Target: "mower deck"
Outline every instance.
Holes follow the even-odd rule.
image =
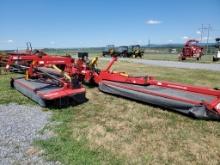
[[[31,99],[36,102],[43,107],[54,106],[58,107],[67,106],[71,104],[76,104],[84,102],[86,100],[85,95],[85,88],[80,88],[76,89],[66,88],[55,85],[42,82],[38,79],[32,79],[26,80],[23,78],[17,78],[19,79],[14,79],[13,84],[14,87],[20,92]]]
[[[184,90],[165,87],[154,85],[137,85],[126,83],[115,82],[109,81],[101,81],[99,84],[99,89],[104,92],[124,97],[154,105],[165,108],[169,109],[182,113],[186,115],[192,116],[196,118],[205,119],[211,119],[218,120],[220,119],[220,115],[207,109],[207,108],[203,103],[202,105],[203,102],[210,103],[216,100],[217,98],[216,96],[188,91]]]

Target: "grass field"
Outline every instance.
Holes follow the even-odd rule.
[[[50,160],[58,160],[65,164],[185,164],[220,164],[220,127],[219,122],[197,120],[162,109],[102,93],[97,88],[87,87],[87,97],[89,101],[81,105],[57,110],[50,109],[53,113],[52,121],[56,122],[57,124],[48,128],[54,131],[55,136],[49,140],[43,141],[37,141],[36,145],[40,146],[45,150],[44,157]],[[204,86],[213,87],[219,87],[220,77],[218,76],[219,72],[215,72],[199,70],[180,69],[157,67],[143,65],[124,62],[119,62],[113,66],[113,70],[124,71],[134,75],[153,75],[159,79]],[[8,75],[4,76],[0,75],[0,103],[17,102],[23,104],[35,104],[9,87],[9,80],[12,75]],[[106,62],[100,61],[99,67],[105,66]]]

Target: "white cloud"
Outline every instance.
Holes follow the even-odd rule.
[[[13,43],[14,41],[10,39],[6,41],[8,42],[6,43]]]
[[[168,40],[168,42],[173,42],[173,40]]]
[[[199,31],[196,31],[196,34],[201,34],[201,31],[197,30]]]
[[[56,43],[54,41],[50,41],[50,44],[53,45]]]
[[[146,24],[153,25],[157,24],[161,24],[162,22],[158,20],[154,20],[152,19],[147,21],[146,20]]]
[[[182,39],[186,40],[190,38],[188,36],[184,36],[183,35]]]

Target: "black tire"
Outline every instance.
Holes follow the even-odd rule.
[[[213,62],[215,62],[219,60],[218,58],[213,56]]]
[[[15,79],[11,78],[10,85],[11,88],[14,88],[14,80]]]

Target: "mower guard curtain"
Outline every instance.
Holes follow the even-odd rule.
[[[49,94],[54,91],[56,90],[59,94],[59,90],[62,91],[62,88],[58,86],[52,85],[38,81],[39,80],[26,80],[23,78],[18,78],[13,80],[13,84],[14,88],[27,97],[36,102],[41,106],[44,107],[51,107],[49,106],[56,107],[65,107],[71,105],[80,104],[88,100],[86,99],[85,95],[85,92],[73,92],[76,90],[72,89],[73,93],[71,94],[66,93],[66,95],[65,96],[61,96],[58,98],[52,100],[44,98],[40,95],[38,93],[39,91],[44,94]]]
[[[181,101],[174,100],[167,98],[144,93],[143,92],[135,91],[135,88],[139,88],[137,89],[143,88],[143,90],[150,90],[148,91],[156,90],[151,85],[147,86],[142,86],[130,84],[114,82],[106,81],[101,81],[99,84],[99,90],[103,92],[135,100],[163,108],[175,111],[183,114],[189,116],[199,119],[214,120],[220,120],[220,115],[216,113],[213,111],[208,110],[204,105],[196,105],[189,103]],[[177,98],[181,93],[177,90],[176,92],[172,89],[173,90],[169,92],[169,89],[165,89],[166,92],[170,93],[167,93],[168,96],[172,91],[172,95],[176,94]],[[195,99],[195,94],[190,96]],[[160,89],[158,86],[157,92],[160,92]],[[185,91],[184,90],[182,96],[183,98],[183,94],[186,95]],[[161,93],[162,91],[164,95],[164,90],[162,90],[161,88]],[[188,98],[189,97],[190,91],[187,95]],[[130,89],[126,89],[126,87],[129,87]],[[211,98],[207,98],[208,101]],[[134,90],[132,90],[133,87]],[[125,88],[122,87],[124,86]]]

